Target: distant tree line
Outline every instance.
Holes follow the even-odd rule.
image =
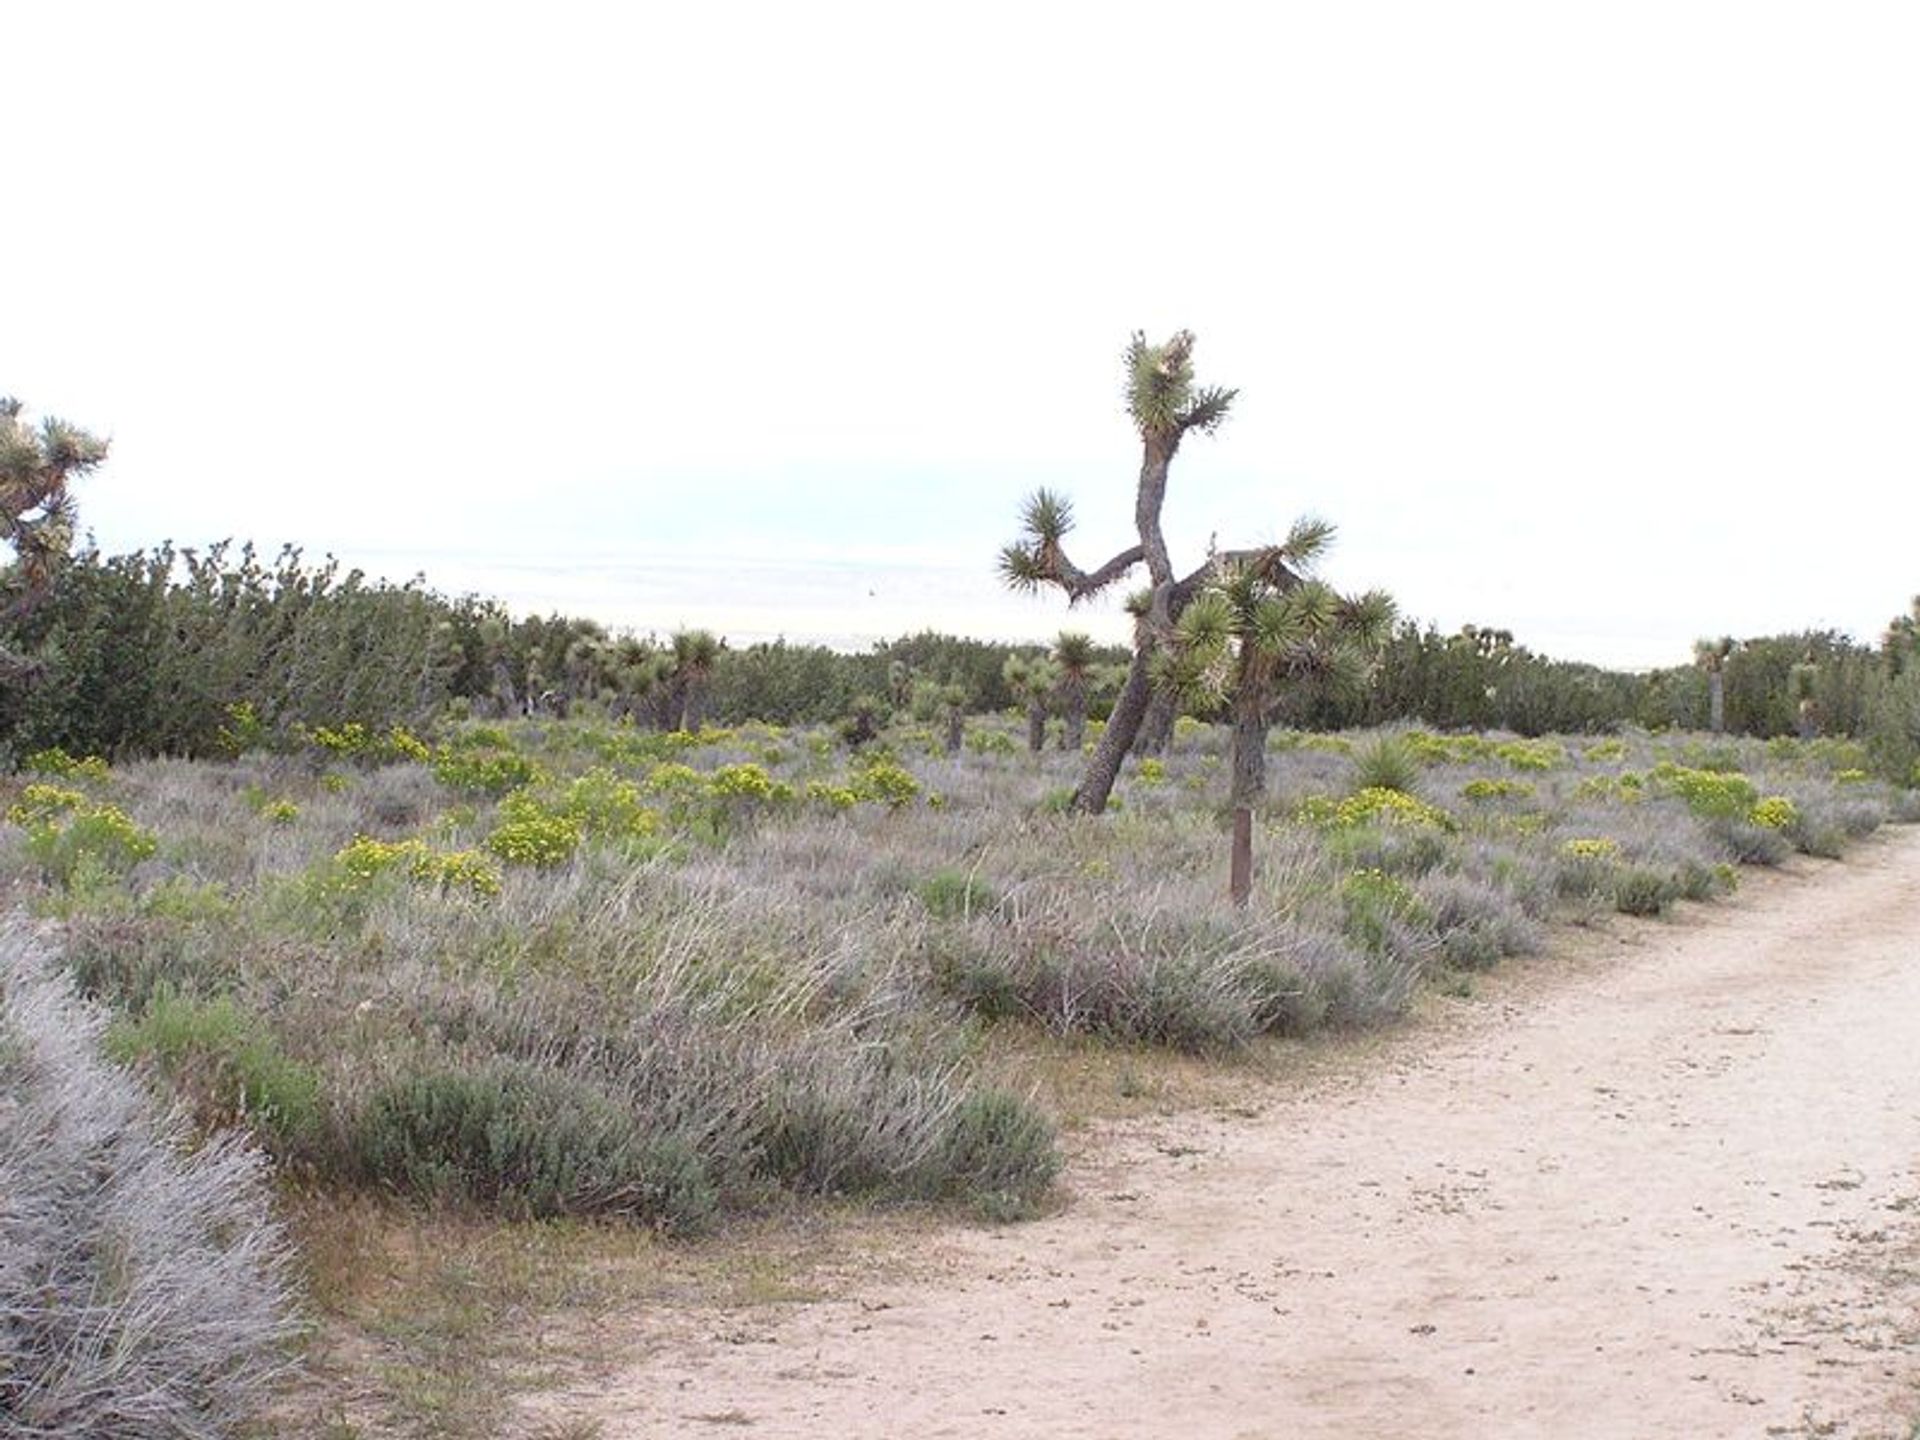
[[[479,715],[580,710],[657,728],[759,720],[788,725],[838,723],[863,706],[879,720],[1012,711],[1052,734],[1107,715],[1130,654],[1068,633],[1053,646],[993,642],[925,632],[852,653],[786,640],[735,646],[699,630],[658,639],[615,635],[593,620],[556,615],[515,618],[488,599],[443,596],[419,581],[394,585],[288,549],[266,560],[247,545],[105,554],[86,548],[41,581],[31,606],[14,605],[26,580],[15,564],[0,571],[0,651],[15,658],[0,683],[0,745],[16,756],[50,745],[113,755],[218,753],[235,705],[246,705],[266,729],[290,734],[296,726],[429,724],[452,708]],[[1635,674],[1537,656],[1503,630],[1469,626],[1451,634],[1401,621],[1385,640],[1368,687],[1281,686],[1275,720],[1293,726],[1330,729],[1410,720],[1442,730],[1499,729],[1526,735],[1710,726],[1714,674],[1705,662]],[[1898,618],[1874,647],[1828,630],[1762,637],[1731,643],[1717,660],[1725,730],[1760,737],[1812,734],[1868,738],[1888,768],[1907,775],[1920,752],[1920,611]],[[1192,695],[1185,712],[1209,720],[1229,717]]]

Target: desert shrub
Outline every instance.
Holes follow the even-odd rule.
[[[1888,808],[1875,798],[1844,798],[1835,805],[1835,819],[1843,833],[1850,839],[1859,839],[1871,834],[1887,822]]]
[[[1369,824],[1384,825],[1427,826],[1449,832],[1457,829],[1457,821],[1436,807],[1398,790],[1362,789],[1342,799],[1321,796],[1308,798],[1298,809],[1297,819],[1328,829],[1337,829]]]
[[[319,1074],[287,1056],[263,1019],[245,1013],[227,996],[203,1001],[163,991],[154,996],[138,1019],[118,1022],[107,1035],[107,1053],[125,1063],[143,1061],[155,1064],[182,1094],[192,1098],[198,1120],[205,1128],[243,1123],[279,1153],[296,1153],[311,1143],[323,1121]]]
[[[571,859],[583,840],[580,823],[565,815],[546,813],[533,803],[504,809],[507,816],[488,836],[484,844],[488,850],[509,864],[540,868],[559,866]]]
[[[53,746],[28,754],[21,763],[21,768],[27,772],[69,778],[104,780],[111,774],[108,762],[97,754],[75,759],[63,747]]]
[[[84,1436],[94,1440],[220,1440],[255,1419],[283,1365],[282,1348],[292,1329],[285,1247],[270,1215],[265,1176],[258,1155],[227,1134],[189,1148],[180,1120],[158,1110],[136,1081],[101,1057],[102,1014],[80,1001],[17,927],[0,931],[0,1430],[23,1437]]]
[[[388,874],[402,876],[419,887],[486,897],[498,895],[502,888],[501,874],[486,858],[475,851],[436,852],[420,840],[385,842],[361,835],[337,852],[330,865],[321,867],[312,879],[319,888],[340,882],[351,888],[363,888]]]
[[[354,1144],[367,1179],[432,1201],[475,1203],[502,1213],[546,1217],[561,1215],[625,1215],[682,1231],[709,1221],[719,1200],[694,1147],[682,1137],[649,1131],[643,1118],[586,1082],[522,1060],[496,1059],[471,1068],[429,1069],[394,1081],[372,1094],[357,1120]]]
[[[208,941],[202,927],[125,915],[90,915],[76,918],[67,923],[64,951],[65,967],[83,996],[123,1012],[136,1013],[146,1008],[156,996],[169,990],[218,990],[230,980],[233,955],[222,943]]]
[[[663,828],[660,814],[645,806],[640,786],[604,768],[594,768],[568,782],[557,806],[558,812],[576,823],[586,837],[607,841],[624,841],[654,836]]]
[[[1360,949],[1377,957],[1414,949],[1413,936],[1431,927],[1431,915],[1417,891],[1395,876],[1379,870],[1360,870],[1347,875],[1338,888],[1345,935]]]
[[[1371,976],[1368,958],[1355,951],[1342,937],[1284,921],[1249,939],[1227,962],[1248,995],[1254,1024],[1259,1032],[1302,1036],[1327,1023],[1361,1023],[1396,1009],[1405,996],[1380,993]]]
[[[1540,930],[1509,893],[1465,875],[1446,874],[1433,876],[1419,884],[1417,892],[1440,943],[1440,958],[1454,969],[1487,969],[1506,956],[1531,953],[1540,947]]]
[[[1531,797],[1534,793],[1534,786],[1527,782],[1503,778],[1480,778],[1467,782],[1461,789],[1462,798],[1472,801],[1484,801],[1500,799],[1522,799]]]
[[[1548,771],[1567,762],[1566,752],[1558,742],[1550,739],[1514,740],[1495,744],[1491,753],[1514,769],[1525,771]]]
[[[1618,868],[1611,877],[1611,895],[1615,908],[1625,914],[1639,916],[1657,916],[1664,913],[1681,894],[1681,886],[1672,875],[1648,865],[1627,865]]]
[[[1410,794],[1416,787],[1421,773],[1421,758],[1404,737],[1384,733],[1357,748],[1353,757],[1356,790],[1376,789]]]
[[[1786,796],[1770,795],[1759,800],[1752,806],[1747,819],[1752,825],[1774,830],[1788,829],[1799,817],[1799,812],[1793,801]]]
[[[1433,871],[1447,860],[1451,849],[1447,835],[1430,826],[1380,825],[1366,824],[1330,831],[1325,839],[1329,856],[1341,867],[1352,870],[1375,870],[1397,876],[1421,876]]]
[[[896,763],[885,759],[874,759],[856,766],[850,780],[851,787],[861,799],[882,803],[891,808],[898,808],[914,800],[920,794],[920,783],[911,773]]]
[[[438,748],[433,754],[431,765],[434,778],[448,788],[460,792],[498,797],[518,788],[535,783],[541,776],[536,762],[507,746],[503,747],[475,743],[476,732],[470,732],[462,741]]]
[[[1651,782],[1659,792],[1679,796],[1696,815],[1710,819],[1744,816],[1749,813],[1759,798],[1751,781],[1734,769],[1693,768],[1662,762],[1651,773]],[[1728,757],[1732,764],[1737,764],[1737,753]]]
[[[1607,800],[1634,803],[1644,799],[1646,792],[1646,781],[1641,775],[1629,772],[1616,775],[1602,774],[1585,777],[1575,787],[1573,793],[1576,800]]]
[[[1780,865],[1793,851],[1793,843],[1780,828],[1756,824],[1749,820],[1720,818],[1710,822],[1708,832],[1733,863],[1772,866]]]
[[[960,1096],[950,1077],[941,1070],[901,1064],[876,1046],[837,1051],[821,1047],[784,1054],[767,1079],[765,1099],[758,1106],[757,1136],[762,1167],[788,1187],[817,1194],[889,1193],[914,1194],[944,1189],[954,1177],[943,1172],[942,1142],[949,1117]]]
[[[1838,859],[1844,854],[1846,843],[1846,832],[1825,814],[1809,814],[1804,812],[1781,831],[1796,850],[1803,854],[1819,858]]]
[[[999,900],[991,886],[971,872],[944,870],[930,876],[916,887],[916,893],[929,913],[940,919],[962,919],[991,910]]]
[[[1031,1101],[1003,1090],[987,1089],[968,1095],[951,1113],[939,1159],[940,1190],[964,1197],[986,1218],[1004,1222],[1031,1217],[1059,1171],[1060,1158],[1052,1125]]]
[[[85,792],[46,784],[28,784],[7,811],[7,820],[15,825],[27,828],[56,821],[86,808],[89,802]]]
[[[708,780],[712,793],[718,798],[731,801],[757,802],[764,804],[776,803],[789,795],[788,788],[773,779],[761,765],[750,763],[720,765]]]
[[[27,823],[26,854],[49,878],[60,884],[68,884],[83,867],[110,873],[124,871],[156,853],[158,838],[135,823],[123,811],[112,805],[84,803]],[[29,787],[29,792],[46,787]]]
[[[1000,730],[969,727],[965,735],[965,747],[971,753],[986,755],[1009,756],[1018,754],[1021,748],[1012,735]]]
[[[1618,843],[1607,837],[1578,837],[1564,842],[1556,853],[1553,876],[1554,890],[1562,897],[1582,899],[1610,891],[1614,871],[1620,855]]]
[[[989,1022],[1032,1015],[1027,977],[1018,972],[1007,949],[981,943],[966,930],[944,928],[928,936],[925,953],[933,989],[951,998],[967,1011]]]
[[[299,727],[297,733],[300,739],[328,758],[371,766],[402,761],[428,763],[432,755],[429,747],[404,725],[394,724],[383,730],[373,729],[355,720],[336,726]]]

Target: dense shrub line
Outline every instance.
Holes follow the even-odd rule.
[[[225,544],[109,557],[84,551],[59,570],[45,600],[0,630],[0,646],[32,659],[30,670],[0,694],[0,761],[51,746],[116,756],[223,753],[262,737],[287,742],[304,728],[382,732],[394,725],[434,723],[450,706],[501,715],[540,698],[562,711],[579,706],[664,729],[701,722],[827,725],[859,716],[931,724],[941,715],[996,713],[1031,700],[1013,689],[1007,661],[1035,659],[1043,649],[932,634],[910,635],[854,655],[785,641],[731,647],[704,636],[697,645],[611,636],[591,619],[554,615],[516,618],[478,597],[444,597],[420,582],[390,585],[286,549],[271,561]],[[1536,655],[1504,632],[1467,626],[1452,635],[1406,621],[1386,646],[1375,683],[1360,697],[1303,693],[1284,721],[1325,730],[1413,721],[1448,731],[1499,729],[1526,736],[1705,726],[1709,712],[1709,677],[1690,663],[1633,675]],[[1913,659],[1913,628],[1896,625],[1878,649],[1826,630],[1748,639],[1729,654],[1722,675],[1728,731],[1763,738],[1816,733],[1862,740],[1877,774],[1911,784],[1920,760],[1920,664]],[[1082,701],[1098,719],[1111,703],[1123,650],[1096,649]]]

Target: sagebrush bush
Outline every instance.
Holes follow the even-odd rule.
[[[1441,960],[1457,969],[1488,969],[1505,957],[1534,953],[1542,943],[1540,929],[1510,893],[1466,875],[1439,874],[1422,881],[1416,890],[1440,942]]]
[[[970,1094],[951,1114],[943,1142],[938,1184],[940,1191],[967,1198],[981,1214],[999,1222],[1031,1217],[1056,1176],[1061,1162],[1052,1125],[1032,1101],[1002,1090],[989,1089]]]
[[[1662,914],[1681,896],[1682,888],[1678,880],[1670,873],[1644,865],[1629,865],[1616,869],[1610,879],[1610,893],[1615,908],[1625,914],[1637,916],[1656,916]]]
[[[360,1159],[370,1179],[432,1200],[473,1202],[507,1214],[546,1217],[569,1214],[620,1214],[679,1230],[698,1228],[711,1218],[719,1199],[694,1147],[682,1137],[655,1131],[647,1121],[590,1084],[522,1061],[501,1059],[470,1070],[448,1069],[420,1072],[395,1081],[372,1095],[355,1129]]]
[[[99,1050],[106,1017],[77,999],[43,952],[16,926],[0,927],[0,1431],[24,1437],[83,1436],[91,1440],[228,1440],[258,1413],[283,1365],[283,1346],[292,1334],[286,1251],[270,1213],[260,1157],[229,1133],[190,1146],[180,1119],[155,1107],[133,1078],[109,1064]]]

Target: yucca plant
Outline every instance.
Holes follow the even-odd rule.
[[[710,677],[723,643],[708,630],[676,631],[670,638],[671,667],[669,711],[665,729],[697,731],[704,725]]]
[[[963,748],[966,711],[967,692],[964,686],[956,682],[950,682],[938,688],[937,702],[945,732],[944,747],[948,756],[958,755]]]
[[[1363,690],[1393,623],[1395,606],[1382,591],[1346,598],[1305,572],[1329,547],[1334,531],[1326,522],[1311,518],[1298,521],[1283,543],[1241,556],[1221,558],[1210,580],[1178,618],[1174,644],[1157,667],[1159,682],[1172,692],[1226,713],[1232,725],[1230,807],[1235,814],[1231,894],[1236,904],[1245,904],[1250,888],[1251,809],[1265,790],[1266,739],[1279,704],[1289,691],[1307,689],[1348,697]]]
[[[1724,732],[1725,706],[1725,664],[1736,648],[1736,643],[1729,635],[1714,639],[1703,639],[1695,642],[1694,653],[1696,666],[1705,672],[1708,678],[1710,706],[1710,732],[1717,735]]]
[[[1012,655],[1004,663],[1002,675],[1015,701],[1025,708],[1028,749],[1035,754],[1043,751],[1050,703],[1058,682],[1058,675],[1051,661],[1041,657]]]
[[[12,547],[16,561],[10,571],[0,576],[0,624],[11,624],[31,612],[48,593],[56,566],[67,556],[74,530],[74,503],[68,486],[106,460],[107,443],[61,420],[47,418],[35,429],[22,420],[22,402],[0,395],[0,542]],[[0,644],[0,677],[30,673],[33,662]]]
[[[1817,697],[1819,666],[1810,660],[1794,665],[1789,673],[1790,692],[1795,704],[1796,721],[1799,738],[1811,741],[1819,732],[1819,703]]]
[[[668,657],[637,637],[624,636],[615,642],[605,662],[604,676],[607,688],[609,716],[613,718],[626,718],[643,723],[665,723],[665,695],[671,663]]]
[[[1096,649],[1092,638],[1084,632],[1062,631],[1056,639],[1052,653],[1057,678],[1055,690],[1063,723],[1059,746],[1063,751],[1078,752],[1084,743],[1092,677],[1096,659]]]

